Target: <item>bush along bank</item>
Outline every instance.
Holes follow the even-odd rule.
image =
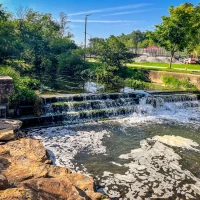
[[[42,111],[42,101],[33,90],[39,87],[40,82],[38,80],[29,78],[30,77],[21,77],[19,72],[12,68],[7,66],[0,66],[0,76],[9,76],[14,79],[13,80],[14,86],[14,91],[13,93],[9,95],[9,106],[10,110],[12,110],[15,112],[10,112],[10,117],[20,115],[21,109],[20,105],[26,106],[27,109],[30,108],[30,113],[38,115],[41,115]]]
[[[163,83],[167,86],[169,86],[175,89],[184,89],[193,91],[197,91],[198,90],[196,86],[190,82],[191,81],[187,78],[186,78],[182,80],[177,78],[178,77],[170,76],[163,76],[162,79]]]

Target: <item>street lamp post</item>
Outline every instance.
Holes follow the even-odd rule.
[[[87,27],[87,17],[91,15],[92,14],[87,14],[85,17],[85,33],[84,31],[85,35],[84,46],[85,51],[86,49],[86,41]],[[84,60],[85,62],[86,55],[84,52]]]

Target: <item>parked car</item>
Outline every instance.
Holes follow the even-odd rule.
[[[179,57],[178,60],[179,62],[184,63],[184,59],[185,60],[183,57]]]
[[[195,58],[188,58],[184,59],[184,64],[196,64],[197,62]]]

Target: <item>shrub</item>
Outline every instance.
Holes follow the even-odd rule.
[[[147,83],[142,81],[129,78],[125,80],[125,82],[127,86],[132,88],[135,89],[139,89],[143,90],[148,89],[148,87]]]
[[[186,78],[186,79],[181,80],[173,76],[163,76],[162,79],[163,83],[168,86],[170,86],[176,89],[176,88],[178,89],[180,88],[193,90],[197,90],[196,86],[191,83],[190,84],[190,80]]]
[[[113,76],[115,75],[109,77],[109,81],[103,82],[104,83],[105,91],[108,92],[120,92],[120,89],[124,87],[125,85],[124,80],[118,76]]]
[[[128,67],[125,67],[121,69],[124,69],[122,70],[120,76],[121,76],[125,78],[130,78],[132,79],[144,81],[147,80],[147,72],[144,70],[137,69],[133,69]]]
[[[35,93],[30,89],[26,87],[17,86],[16,88],[15,86],[15,92],[9,96],[10,104],[11,107],[13,108],[17,108],[18,105],[22,102],[26,102],[28,104],[34,104],[35,100],[36,102],[37,97]]]
[[[30,104],[37,105],[34,107],[39,107],[38,105],[42,104],[41,103],[41,102],[34,91],[31,89],[34,89],[38,87],[39,85],[39,81],[32,79],[28,77],[23,77],[25,78],[20,77],[20,75],[17,71],[10,67],[4,66],[0,66],[0,75],[3,76],[9,76],[13,78],[14,86],[14,94],[13,92],[10,96],[9,94],[10,106],[10,107],[16,109],[21,102],[27,102],[25,103]],[[37,114],[40,112],[38,111],[35,113]],[[39,110],[38,108],[34,110]]]
[[[15,85],[19,83],[20,81],[20,76],[19,72],[15,71],[13,68],[5,66],[0,66],[0,76],[8,76],[12,77]]]
[[[22,84],[30,89],[34,89],[32,90],[37,89],[38,89],[40,85],[40,81],[29,77],[23,77],[22,79],[21,77],[21,82]]]
[[[40,116],[42,113],[42,108],[43,102],[41,98],[37,98],[34,103],[33,110],[34,114],[37,114],[35,115]]]

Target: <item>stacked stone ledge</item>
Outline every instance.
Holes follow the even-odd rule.
[[[11,77],[7,76],[0,76],[0,118],[6,118],[6,115],[8,111],[9,104],[8,99],[8,95],[12,93],[14,90],[13,79]]]

